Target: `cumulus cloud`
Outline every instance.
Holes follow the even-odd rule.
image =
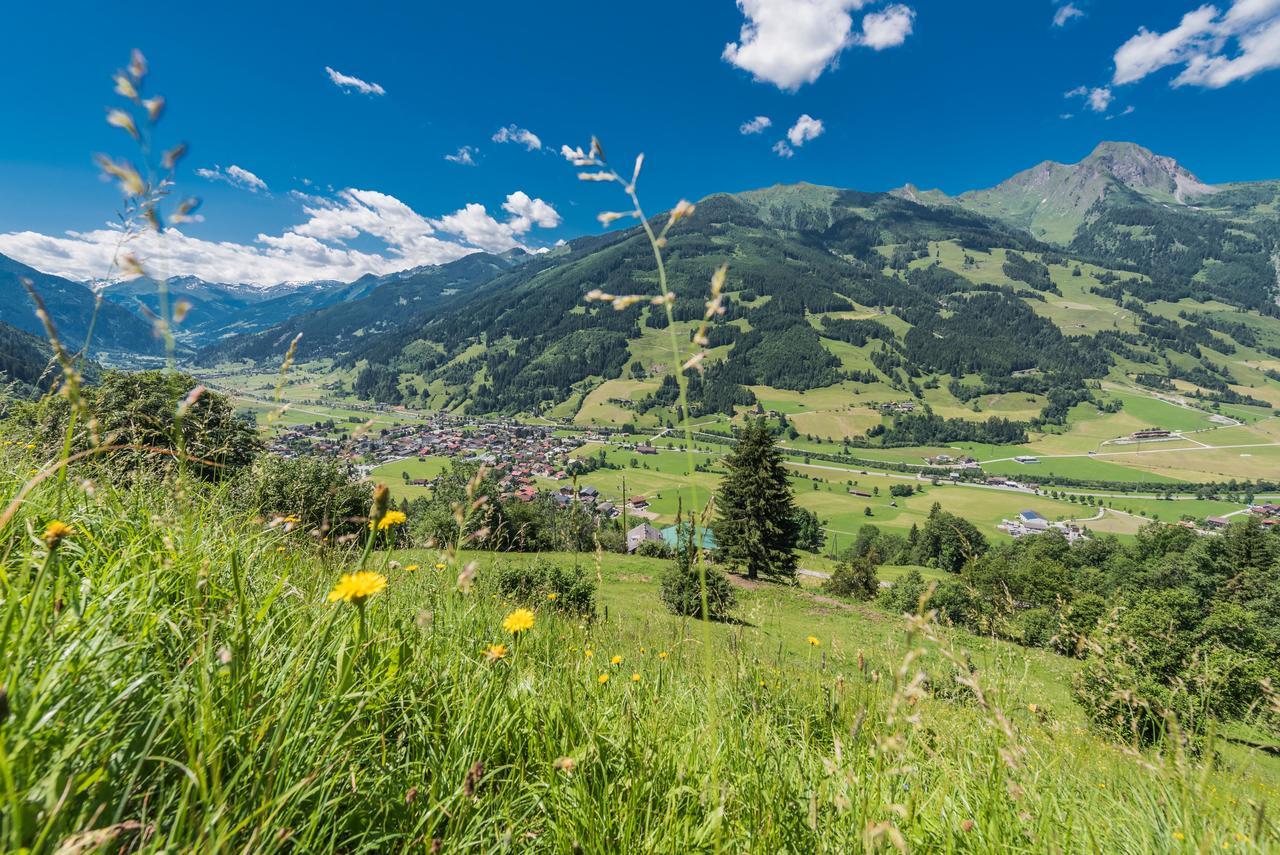
[[[855,38],[856,43],[878,51],[901,45],[912,32],[915,18],[915,11],[902,4],[895,4],[879,12],[867,14],[862,20],[862,33]]]
[[[787,132],[787,138],[793,147],[799,148],[809,141],[815,139],[823,133],[825,129],[823,122],[806,114],[802,114]]]
[[[1053,26],[1061,28],[1074,19],[1084,17],[1085,13],[1073,3],[1068,2],[1064,5],[1060,5],[1056,10],[1053,19]]]
[[[772,122],[770,118],[766,116],[760,115],[740,125],[739,130],[741,134],[746,135],[757,134],[772,126]]]
[[[220,181],[251,192],[265,192],[269,190],[267,183],[250,171],[233,164],[224,169],[218,164],[211,168],[199,168],[195,170],[196,175],[211,181]]]
[[[445,160],[451,162],[469,166],[475,166],[476,162],[474,156],[476,153],[476,149],[468,145],[464,145],[459,148],[455,154],[443,156]]]
[[[1120,85],[1136,82],[1161,69],[1180,66],[1183,70],[1171,80],[1173,86],[1198,86],[1208,88],[1221,88],[1237,81],[1246,80],[1262,72],[1280,67],[1280,0],[1234,0],[1225,12],[1213,5],[1201,6],[1184,14],[1177,26],[1161,33],[1143,28],[1117,49],[1114,58],[1113,84]]]
[[[292,193],[302,204],[303,221],[279,234],[259,233],[252,242],[210,241],[171,228],[162,235],[145,232],[129,245],[146,266],[169,275],[194,275],[210,281],[250,283],[267,286],[282,282],[321,279],[353,280],[367,273],[384,274],[420,265],[444,263],[480,250],[499,252],[518,247],[536,253],[523,240],[535,228],[553,228],[562,222],[553,206],[520,190],[510,194],[502,206],[503,220],[490,215],[483,204],[473,203],[436,219],[425,217],[394,196],[375,191],[350,188],[329,197]],[[104,275],[118,246],[121,233],[113,227],[54,236],[29,231],[0,234],[0,251],[42,271],[84,281]]]
[[[1090,88],[1082,85],[1063,94],[1065,98],[1083,98],[1085,103],[1092,111],[1101,113],[1106,111],[1114,99],[1114,93],[1110,87],[1102,87]]]
[[[520,128],[512,124],[498,130],[492,137],[492,141],[498,143],[518,143],[523,145],[530,151],[539,150],[543,147],[539,137],[528,129]]]
[[[341,89],[348,92],[353,91],[368,95],[376,95],[381,96],[387,93],[381,85],[339,72],[331,67],[326,66],[325,70],[330,80]]]
[[[780,157],[787,159],[794,157],[794,150],[783,140],[779,140],[773,145],[772,150]]]
[[[911,31],[915,12],[900,3],[864,17],[859,34],[853,34],[853,13],[868,5],[872,0],[736,0],[745,19],[741,27],[738,41],[727,43],[721,55],[724,60],[751,73],[756,80],[771,83],[784,90],[797,91],[803,84],[815,82],[828,68],[834,67],[840,53],[850,45],[862,45],[878,50],[900,44]]]

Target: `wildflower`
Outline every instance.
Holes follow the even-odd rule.
[[[558,596],[557,592],[549,592],[546,596],[547,600],[553,602],[557,600]]]
[[[418,564],[409,564],[403,568],[406,573],[411,573],[415,572],[420,569]]]
[[[485,648],[483,652],[487,661],[494,662],[505,658],[508,652],[508,648],[502,644],[492,644]]]
[[[608,673],[601,673],[598,678],[598,683],[602,685],[607,683],[610,678]]]
[[[593,657],[594,654],[592,648],[586,648],[584,652],[585,652],[585,657],[589,659]]]
[[[553,768],[567,775],[571,775],[576,769],[576,761],[571,757],[567,756],[563,756],[556,759],[553,764]]]
[[[642,645],[639,649],[639,653],[643,654],[646,652],[646,648]]]
[[[811,635],[807,637],[807,643],[812,646],[815,647],[819,646],[821,642],[817,637]]]
[[[404,512],[397,510],[389,510],[377,520],[376,524],[371,520],[370,527],[380,531],[388,530],[394,526],[402,524],[407,521],[407,517]]]
[[[286,547],[282,545],[276,548],[276,552],[279,553],[283,553],[286,551]]]
[[[1181,841],[1185,840],[1185,835],[1181,832],[1174,832],[1172,836],[1176,841]]]
[[[446,569],[446,564],[441,562],[437,562],[435,566],[435,570],[442,570]]]
[[[660,659],[664,660],[668,657],[668,653],[665,651],[660,651],[658,655]]]
[[[73,534],[73,529],[67,524],[59,520],[54,520],[47,525],[43,535],[43,540],[50,549],[56,548],[63,539]]]
[[[505,630],[515,635],[528,630],[534,626],[535,618],[534,613],[530,610],[526,608],[521,608],[513,611],[504,619],[502,625]]]
[[[367,598],[384,590],[387,584],[387,578],[381,574],[371,571],[361,571],[351,574],[344,574],[327,597],[330,602],[344,601],[353,603],[358,606],[362,605]]]
[[[632,682],[639,682],[641,679],[641,675],[638,673],[632,673],[631,678]]]
[[[623,659],[622,655],[616,655],[611,658],[611,665],[616,666],[622,663]]]

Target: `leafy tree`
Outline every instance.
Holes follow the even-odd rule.
[[[879,582],[876,572],[876,565],[866,556],[849,556],[839,562],[831,576],[823,585],[825,591],[840,596],[845,596],[864,601],[873,600],[879,594]]]
[[[794,499],[786,468],[762,417],[747,422],[732,453],[725,458],[727,473],[722,480],[717,500],[717,514],[712,526],[719,554],[731,565],[745,568],[748,578],[757,579],[762,575],[788,579],[794,579],[797,561],[794,551],[797,541]]]
[[[795,510],[794,523],[796,531],[796,548],[816,553],[821,549],[825,542],[825,533],[817,514],[809,510],[797,507]],[[817,481],[813,485],[817,489]]]
[[[987,541],[978,529],[969,521],[948,512],[942,511],[940,505],[935,502],[924,527],[920,531],[916,546],[916,559],[918,563],[936,567],[954,573],[958,573],[968,560],[984,553],[987,548]]]

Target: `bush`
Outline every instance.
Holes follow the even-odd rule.
[[[664,541],[659,540],[657,541],[644,541],[639,544],[635,551],[635,555],[644,557],[666,559],[672,559],[675,555],[674,549]]]
[[[722,571],[708,564],[683,566],[678,562],[663,575],[661,582],[661,598],[671,612],[679,616],[702,617],[703,612],[702,593],[702,577],[705,573],[707,608],[707,619],[722,621],[728,619],[732,610],[736,605],[736,597],[727,577]]]
[[[251,464],[261,447],[254,425],[236,416],[232,403],[223,395],[205,389],[195,378],[175,372],[157,371],[128,372],[112,371],[104,372],[100,385],[84,390],[84,402],[102,444],[119,447],[93,459],[98,462],[109,460],[112,475],[142,469],[167,472],[176,466],[177,452],[185,453],[187,470],[207,480],[222,480]],[[70,404],[61,396],[48,396],[27,415],[35,425],[36,441],[49,454],[61,455],[70,416]],[[83,417],[79,418],[71,450],[77,452],[91,449],[91,428]],[[175,414],[182,412],[180,424]]]
[[[895,613],[915,613],[919,607],[919,601],[928,586],[919,571],[913,568],[905,574],[880,594],[879,599],[882,606]]]
[[[867,601],[875,598],[879,592],[879,583],[874,564],[867,557],[856,557],[840,561],[830,578],[822,585],[826,592],[839,596],[851,597],[858,600]]]
[[[287,459],[274,456],[264,456],[238,478],[233,490],[241,504],[267,517],[298,518],[297,528],[329,541],[361,531],[370,508],[372,491],[368,482],[362,482],[350,467],[337,461],[313,457]]]
[[[588,618],[595,617],[596,582],[581,568],[567,568],[539,560],[526,564],[506,564],[497,569],[496,586],[499,593],[508,599],[527,606],[550,606],[562,612]]]

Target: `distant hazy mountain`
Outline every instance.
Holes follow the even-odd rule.
[[[294,294],[246,308],[238,324],[225,327],[223,340],[210,344],[197,355],[203,363],[226,360],[263,359],[282,356],[292,339],[302,333],[298,354],[307,357],[345,352],[361,339],[375,337],[412,322],[438,305],[470,292],[474,287],[530,259],[526,253],[515,251],[499,255],[475,253],[444,265],[420,267],[380,277],[366,276],[348,285]],[[258,330],[244,328],[252,323]],[[274,316],[271,326],[265,322]]]
[[[43,273],[0,254],[0,320],[43,339],[45,331],[35,312],[35,306],[22,283],[23,279],[30,280],[47,307],[59,336],[70,351],[83,347],[98,297],[86,286],[60,277]],[[154,353],[160,349],[151,324],[137,315],[105,299],[97,314],[91,346],[93,351],[124,351],[138,353]]]
[[[230,336],[257,332],[299,314],[346,300],[355,299],[371,291],[382,279],[369,275],[354,282],[324,281],[289,283],[269,287],[207,282],[196,277],[184,276],[164,280],[170,307],[183,300],[189,308],[182,322],[174,328],[175,337],[184,344],[194,348],[205,346]],[[151,317],[160,314],[161,283],[146,277],[97,286],[109,301],[144,317]]]

